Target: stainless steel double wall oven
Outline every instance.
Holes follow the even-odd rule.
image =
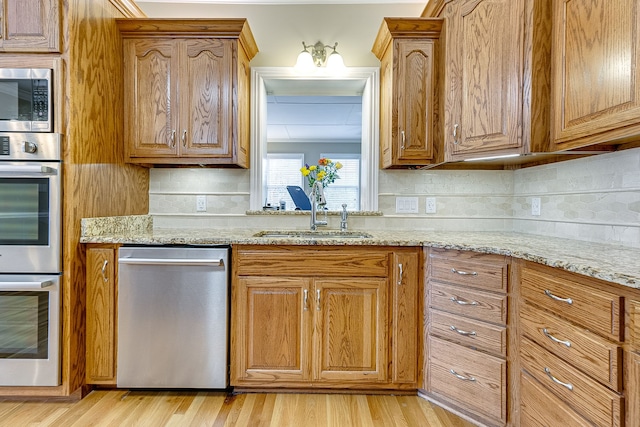
[[[3,132],[0,136],[0,386],[55,386],[60,384],[60,323],[62,262],[61,257],[61,141],[60,134]]]

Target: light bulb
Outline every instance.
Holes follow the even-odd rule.
[[[295,70],[300,73],[307,73],[314,70],[315,66],[311,53],[305,50],[303,50],[298,56],[296,63],[294,67]]]

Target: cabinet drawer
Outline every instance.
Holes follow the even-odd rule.
[[[474,348],[485,351],[497,356],[506,356],[507,334],[505,327],[486,323],[447,313],[434,310],[430,310],[430,318],[429,333],[439,337],[465,346]]]
[[[536,270],[528,268],[523,268],[522,275],[522,297],[542,307],[560,315],[589,330],[617,341],[621,341],[622,336],[621,320],[622,297],[609,292],[601,291],[580,283],[561,278]]]
[[[429,337],[428,342],[429,355],[428,366],[428,387],[430,392],[458,402],[462,407],[468,408],[478,413],[502,423],[506,422],[506,361],[433,337]]]
[[[472,252],[456,251],[447,251],[431,250],[430,255],[430,277],[439,280],[460,285],[479,288],[489,290],[507,292],[508,271],[504,256],[500,256],[487,254],[480,254]]]
[[[622,391],[622,348],[618,345],[541,310],[535,308],[527,304],[522,304],[520,316],[522,332],[544,348],[572,364],[595,379],[617,391]]]
[[[547,427],[556,425],[560,425],[564,427],[582,427],[588,424],[586,420],[579,415],[565,403],[527,374],[521,372],[521,418],[520,427]]]
[[[565,362],[524,337],[521,341],[520,353],[523,370],[524,369],[562,400],[575,409],[582,415],[597,426],[621,426],[623,421],[622,415],[624,406],[622,396],[610,390],[589,377],[581,373]]]
[[[636,300],[629,300],[629,341],[631,345],[636,351],[640,352],[640,301]]]
[[[234,254],[234,269],[237,275],[248,275],[265,276],[269,275],[288,276],[304,276],[308,277],[331,276],[387,277],[388,273],[389,259],[389,251],[384,249],[370,248],[359,248],[355,250],[331,247],[308,249],[299,246],[285,247],[266,247],[239,248]]]
[[[506,295],[494,294],[486,292],[452,286],[431,281],[429,285],[429,304],[431,308],[437,309],[471,318],[499,324],[505,324],[507,312],[507,299]]]

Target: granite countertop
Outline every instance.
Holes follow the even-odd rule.
[[[134,217],[93,218],[83,220],[81,243],[110,243],[152,245],[176,244],[183,245],[232,245],[237,244],[278,245],[303,245],[420,246],[473,251],[510,256],[577,273],[634,288],[640,289],[640,249],[528,234],[507,232],[467,232],[439,231],[355,230],[372,236],[365,238],[357,238],[261,237],[255,237],[263,229],[218,229],[214,228],[200,229],[155,229],[149,216]],[[327,233],[326,229],[317,234]],[[309,231],[298,230],[305,233]]]

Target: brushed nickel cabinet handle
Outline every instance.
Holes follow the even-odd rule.
[[[477,272],[473,271],[474,272],[469,272],[458,270],[454,268],[451,268],[451,272],[455,274],[466,276],[468,275],[471,276],[477,276],[478,274]]]
[[[406,140],[405,131],[401,131],[401,137],[402,141],[401,148],[404,149],[405,149],[405,144]]]
[[[321,292],[318,288],[318,290],[316,290],[316,310],[319,311],[321,310]]]
[[[453,143],[456,145],[460,144],[459,143],[459,139],[458,141],[457,136],[458,132],[459,124],[455,123],[453,127],[453,139],[454,137]]]
[[[108,260],[104,260],[103,266],[102,267],[101,272],[103,279],[104,282],[107,283],[109,279],[108,278],[106,274],[106,268],[108,264]]]
[[[542,332],[543,332],[544,335],[553,341],[557,343],[565,345],[567,347],[571,347],[571,342],[567,340],[561,340],[555,337],[551,334],[549,333],[547,328],[543,328]]]
[[[187,129],[183,130],[182,136],[181,138],[183,147],[186,147],[186,140],[187,130],[185,130]]]
[[[466,305],[477,306],[478,304],[478,302],[474,301],[467,301],[456,296],[454,296],[449,299],[453,302],[460,305]]]
[[[557,301],[564,302],[565,302],[570,305],[574,304],[573,303],[573,300],[570,298],[562,298],[557,296],[553,294],[548,290],[545,290],[544,293],[549,297]]]
[[[403,264],[401,263],[398,264],[399,270],[399,277],[397,281],[397,285],[402,285],[403,279]]]
[[[569,390],[573,391],[573,385],[570,383],[566,383],[559,380],[552,375],[549,368],[545,366],[544,371],[551,380],[557,384],[563,386]]]
[[[475,382],[476,380],[477,379],[472,376],[466,376],[458,374],[454,369],[450,369],[450,371],[449,372],[457,378],[464,381],[468,381]]]
[[[308,291],[309,290],[305,289],[303,291],[303,310],[306,311],[308,310]]]
[[[455,332],[459,334],[464,336],[468,336],[472,337],[477,336],[477,333],[474,331],[467,331],[461,330],[454,326],[455,325],[450,325],[450,329]]]
[[[175,141],[176,131],[174,128],[171,133],[170,140],[170,144],[168,145],[172,148],[175,147]]]

